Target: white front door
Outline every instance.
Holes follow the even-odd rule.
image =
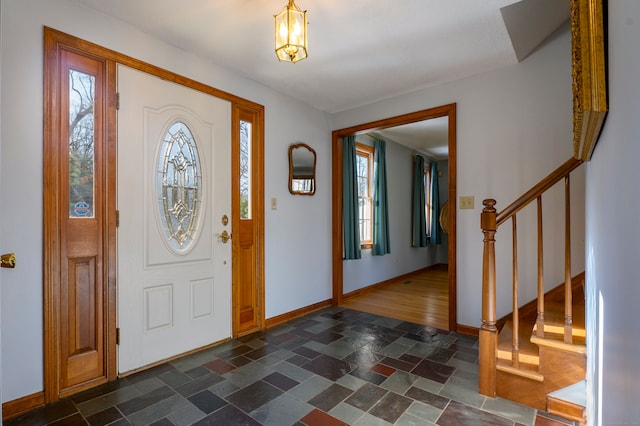
[[[122,373],[231,337],[231,243],[218,238],[223,231],[231,233],[231,220],[224,226],[222,216],[231,216],[231,104],[227,101],[172,83],[124,66],[119,66],[117,75],[120,104],[118,112],[118,209],[119,213],[118,242],[118,325],[120,332],[118,371]]]

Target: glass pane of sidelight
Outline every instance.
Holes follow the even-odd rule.
[[[90,218],[94,217],[94,122],[94,110],[95,76],[74,70],[69,70],[69,218]]]
[[[251,202],[251,149],[252,123],[240,120],[240,125],[240,219],[252,219]]]
[[[166,237],[171,247],[177,251],[183,251],[189,248],[196,236],[202,207],[201,195],[203,191],[202,170],[196,142],[191,131],[185,123],[177,121],[170,126],[164,137],[157,167],[157,189],[159,214]]]

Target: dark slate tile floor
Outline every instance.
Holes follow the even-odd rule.
[[[477,393],[478,353],[476,338],[361,312],[335,307],[317,312],[283,325],[193,354],[79,394],[5,422],[5,425],[140,425],[169,426],[194,425],[291,425],[295,426],[370,425],[468,425],[549,426],[570,424],[545,413],[501,399],[486,398]]]

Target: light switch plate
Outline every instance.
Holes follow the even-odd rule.
[[[277,208],[277,199],[275,198],[271,198],[271,208],[272,210],[276,210]]]
[[[474,196],[460,196],[459,199],[459,203],[460,209],[474,209]]]

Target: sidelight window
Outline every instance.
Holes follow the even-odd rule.
[[[75,70],[69,69],[69,218],[94,218],[94,166],[95,162],[94,147],[94,110],[95,76]]]

